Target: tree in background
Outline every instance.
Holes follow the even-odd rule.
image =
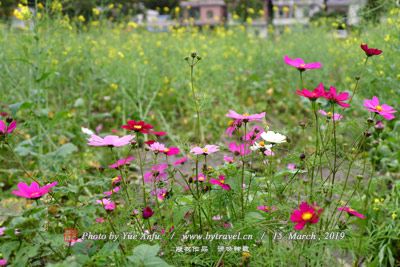
[[[367,3],[363,9],[362,9],[360,14],[363,19],[375,23],[379,23],[380,19],[387,11],[396,6],[396,1],[394,0],[367,0]]]

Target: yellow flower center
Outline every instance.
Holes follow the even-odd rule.
[[[381,106],[379,105],[378,105],[375,107],[377,111],[381,112],[383,110]]]
[[[310,212],[307,212],[303,213],[301,217],[302,217],[302,219],[306,221],[310,220],[313,216],[314,215]]]
[[[249,116],[251,114],[247,113],[244,113],[243,116]]]
[[[332,117],[332,112],[328,112],[327,115],[328,117]]]
[[[228,126],[232,126],[234,122],[235,121],[231,120],[228,122]]]
[[[350,212],[354,212],[355,210],[351,208],[349,208],[348,211]]]
[[[260,141],[259,144],[259,146],[264,147],[265,146],[265,142],[264,141]]]
[[[167,148],[165,149],[164,150],[165,154],[166,153],[170,151],[170,150],[171,149]]]
[[[223,184],[224,184],[224,180],[220,180],[220,183]]]
[[[142,126],[140,125],[136,125],[132,128],[137,129],[138,129],[138,130],[142,128]]]
[[[203,148],[203,152],[206,153],[208,153],[208,149],[207,148]]]
[[[300,67],[303,68],[305,67],[305,64],[300,64]]]

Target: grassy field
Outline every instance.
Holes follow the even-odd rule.
[[[400,12],[397,8],[381,24],[350,28],[348,38],[338,38],[329,21],[309,26],[270,30],[268,40],[248,33],[245,26],[209,29],[185,28],[172,29],[168,32],[152,33],[134,25],[98,21],[85,24],[64,19],[39,19],[33,29],[12,29],[6,24],[0,25],[0,112],[7,112],[17,123],[16,131],[8,136],[0,136],[0,179],[2,187],[0,225],[6,227],[1,239],[0,253],[13,266],[163,266],[167,264],[186,266],[333,266],[351,265],[392,266],[400,265],[400,183],[400,124],[397,119],[386,121],[382,132],[367,124],[368,113],[363,107],[363,100],[378,96],[381,101],[397,109],[400,98]],[[150,220],[132,218],[132,210],[143,208],[142,169],[149,170],[153,164],[165,161],[164,157],[154,157],[142,143],[151,137],[135,134],[138,144],[130,148],[112,149],[89,147],[81,127],[97,130],[101,136],[108,134],[128,134],[120,126],[133,119],[142,120],[169,134],[158,141],[180,148],[181,156],[189,156],[187,165],[180,170],[170,166],[168,176],[172,183],[168,187],[172,196],[160,202],[156,198],[151,204],[156,213]],[[237,137],[227,137],[225,133],[229,120],[226,115],[230,109],[249,114],[265,112],[266,121],[259,125],[288,136],[288,142],[275,150],[276,156],[267,159],[254,154],[238,157],[233,164],[223,163],[222,156],[231,154],[226,146]],[[350,109],[338,109],[345,118],[335,128],[323,119],[317,120],[318,129],[322,134],[315,148],[314,115],[308,100],[294,94],[301,86],[298,70],[283,63],[284,55],[303,58],[307,62],[321,61],[323,68],[303,72],[304,87],[312,90],[322,81],[326,87],[334,86],[340,91],[353,92],[358,76],[357,94],[353,97]],[[325,209],[320,223],[305,229],[303,233],[318,233],[321,240],[291,240],[278,238],[279,232],[286,237],[295,231],[289,216],[302,200],[317,203]],[[176,234],[164,233],[159,241],[130,240],[85,240],[69,247],[63,240],[64,228],[78,228],[81,236],[83,232],[102,233],[150,230],[151,233],[172,228]],[[200,172],[214,178],[223,173],[233,190],[214,190],[191,194],[178,183]],[[10,192],[16,189],[18,182],[30,182],[32,178],[43,184],[58,181],[53,193],[36,201],[16,197]],[[110,179],[121,174],[125,179],[118,196],[112,195],[118,208],[107,215],[97,201],[109,187]],[[227,241],[181,240],[182,234],[205,232],[223,234],[238,233],[252,235],[252,240]],[[190,153],[191,147],[218,144],[221,151],[206,162]],[[365,220],[341,216],[333,218],[338,205],[345,204],[367,215]],[[132,164],[119,172],[106,167],[116,159],[131,154],[136,158]],[[192,95],[190,68],[185,58],[195,51],[201,58],[194,68],[193,81],[197,102]],[[367,59],[360,47],[361,42],[383,50],[383,54]],[[178,247],[208,247],[209,252],[178,252]],[[332,170],[338,176],[333,189],[321,181],[331,177]],[[196,129],[196,105],[200,107],[201,137]],[[261,212],[256,206],[265,205],[277,207],[275,212]],[[110,223],[94,223],[99,216],[108,218]],[[319,107],[328,110],[332,107],[322,100]],[[286,169],[289,163],[297,164],[296,170]],[[315,170],[318,177],[313,193],[313,179]],[[211,221],[212,215],[219,215],[224,219]],[[232,251],[221,251],[220,246],[231,247]],[[144,194],[152,198],[150,185]],[[133,200],[124,196],[124,190],[133,196]],[[242,189],[240,178],[248,186]],[[249,254],[242,247],[249,246]],[[148,161],[137,161],[144,156]]]

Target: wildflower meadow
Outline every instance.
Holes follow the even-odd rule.
[[[43,8],[35,15],[21,8],[15,15],[27,22],[23,30],[0,23],[0,188],[0,266],[400,266],[400,123],[398,119],[400,98],[400,8],[391,9],[380,24],[364,23],[351,28],[347,37],[340,39],[328,20],[313,21],[310,25],[268,29],[268,38],[263,38],[249,31],[246,25],[206,27],[172,27],[166,32],[151,32],[132,22],[115,21],[99,16],[88,21],[83,17],[69,17],[59,13],[51,14]]]

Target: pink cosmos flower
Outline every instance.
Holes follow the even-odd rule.
[[[296,224],[294,228],[296,230],[302,230],[305,226],[307,224],[314,224],[318,223],[321,212],[322,213],[323,209],[316,206],[309,205],[307,202],[302,202],[299,206],[299,210],[294,210],[292,214],[291,215],[290,220]]]
[[[120,187],[118,186],[114,188],[110,191],[107,191],[103,193],[103,194],[107,196],[111,196],[113,193],[117,193],[120,189]]]
[[[376,55],[380,55],[383,51],[376,48],[369,48],[367,44],[361,44],[360,46],[361,48],[365,53],[368,57],[374,56]]]
[[[386,104],[380,104],[378,97],[374,96],[373,96],[371,100],[368,99],[364,100],[364,106],[368,111],[373,112],[374,112],[380,115],[384,118],[388,120],[391,120],[395,118],[396,117],[392,114],[396,112],[397,112],[393,107]]]
[[[203,182],[207,180],[207,178],[203,173],[199,173],[198,176],[198,178],[199,182]],[[197,177],[196,179],[195,175],[192,179],[193,181],[197,181]]]
[[[347,212],[350,216],[355,216],[361,219],[365,219],[366,217],[366,216],[360,213],[355,210],[350,208],[350,207],[345,206],[343,207],[339,207],[338,209],[339,211],[343,211]]]
[[[223,218],[222,217],[221,215],[216,215],[212,217],[212,220],[215,221],[219,221]]]
[[[296,90],[296,94],[300,96],[302,96],[309,99],[309,100],[314,101],[324,96],[325,95],[325,91],[323,83],[321,83],[312,91],[310,91],[306,89],[298,90]]]
[[[134,157],[132,156],[128,156],[130,157],[120,159],[118,160],[114,163],[110,165],[109,164],[109,168],[114,169],[116,169],[120,167],[125,165],[129,165],[134,159]]]
[[[332,86],[331,86],[328,92],[325,93],[324,98],[325,98],[333,103],[337,103],[339,105],[344,108],[347,108],[351,106],[349,104],[344,102],[345,101],[349,99],[349,93],[347,92],[343,92],[337,93],[336,88]]]
[[[5,229],[6,231],[6,227],[0,227],[0,236],[3,236],[4,234]]]
[[[265,156],[274,156],[275,154],[272,150],[268,149],[263,152]]]
[[[332,118],[332,114],[331,112],[327,112],[323,110],[319,110],[318,112],[322,115],[328,117],[328,118]],[[334,113],[333,117],[333,121],[340,121],[343,117],[342,115],[338,113]]]
[[[187,162],[187,158],[186,157],[182,157],[184,158],[181,158],[177,160],[172,164],[175,166],[182,165]]]
[[[257,209],[258,210],[266,212],[272,212],[276,210],[276,207],[273,206],[271,207],[263,205],[262,206],[258,206]]]
[[[105,221],[106,220],[102,217],[98,217],[100,218],[96,218],[95,221],[98,223],[104,223]]]
[[[6,266],[8,262],[7,259],[3,258],[1,258],[0,261],[0,266]]]
[[[168,175],[166,171],[167,167],[168,169],[168,164],[166,163],[162,163],[160,164],[154,165],[151,167],[151,171],[145,173],[144,176],[144,181],[147,183],[151,183],[160,181],[164,181],[166,180]]]
[[[134,136],[130,135],[125,135],[127,136],[120,137],[113,135],[109,135],[102,138],[96,135],[91,135],[89,139],[88,140],[88,145],[93,146],[102,146],[115,147],[119,147],[127,145],[131,143],[131,142],[134,138]]]
[[[142,211],[143,220],[144,219],[148,219],[153,216],[154,212],[150,207],[145,207]]]
[[[158,188],[155,190],[151,191],[151,195],[156,196],[157,196],[157,198],[161,201],[162,201],[167,197],[168,191],[166,188]]]
[[[227,163],[233,163],[234,162],[234,158],[230,156],[226,156],[226,154],[223,158],[223,160]]]
[[[252,151],[246,146],[248,145],[241,143],[243,144],[236,144],[235,142],[231,142],[229,145],[229,150],[237,156],[243,156],[247,155]]]
[[[233,119],[238,120],[245,123],[252,121],[260,121],[265,118],[265,112],[264,112],[257,114],[247,114],[249,113],[242,114],[242,115],[233,110],[229,110],[228,114],[226,114],[226,116]]]
[[[115,185],[120,183],[122,179],[121,180],[121,176],[117,176],[117,177],[112,178],[112,185]]]
[[[106,198],[101,199],[103,200],[97,200],[96,202],[100,204],[104,207],[104,209],[108,211],[112,211],[116,208],[116,204],[112,201]]]
[[[51,188],[57,185],[57,181],[49,184],[42,187],[41,188],[37,182],[33,182],[29,185],[23,182],[21,182],[17,184],[18,190],[16,190],[12,191],[12,194],[25,198],[32,199],[37,199],[41,198],[45,194],[49,193],[50,189]]]
[[[319,62],[305,63],[303,59],[301,58],[290,59],[286,54],[284,57],[284,62],[288,65],[292,66],[296,68],[300,71],[304,71],[308,69],[318,69],[322,67],[322,64]]]
[[[80,238],[79,239],[73,240],[69,242],[69,246],[73,246],[77,243],[80,243],[84,241]]]
[[[223,190],[227,190],[227,191],[231,190],[231,189],[230,185],[226,184],[225,183],[225,176],[221,175],[217,178],[219,179],[210,179],[209,183],[210,182],[212,184],[220,186]]]
[[[225,132],[227,135],[231,137],[235,131],[237,131],[242,125],[242,120],[231,120],[230,122],[229,120],[229,124],[228,127]]]
[[[195,147],[190,150],[190,152],[196,155],[204,155],[206,156],[216,152],[219,151],[219,146],[215,145],[207,145],[203,148],[199,147]]]
[[[170,156],[175,155],[180,153],[180,152],[179,148],[175,147],[169,147],[169,148],[165,146],[165,145],[158,142],[153,142],[155,143],[150,144],[149,148],[155,153],[163,153],[168,156]]]
[[[14,131],[17,125],[16,121],[12,121],[8,124],[2,120],[0,120],[0,135],[3,134],[3,135],[10,134]]]
[[[244,141],[247,141],[251,143],[249,144],[253,144],[262,137],[261,136],[261,135],[264,131],[265,130],[261,127],[257,125],[253,127],[251,131],[244,136]]]
[[[287,165],[287,169],[292,170],[296,170],[296,164],[292,163],[290,163]]]

